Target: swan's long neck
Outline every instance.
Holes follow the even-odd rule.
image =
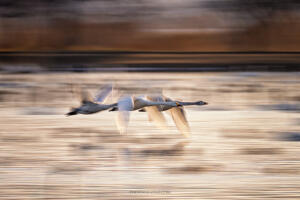
[[[183,106],[194,105],[198,105],[198,102],[183,102],[179,101],[177,102]]]
[[[147,102],[148,106],[152,106],[165,105],[170,105],[170,102],[155,102],[149,101]]]

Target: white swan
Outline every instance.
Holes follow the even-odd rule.
[[[78,94],[81,101],[81,105],[80,106],[76,108],[72,108],[71,111],[66,114],[66,116],[69,116],[79,114],[91,114],[96,113],[101,111],[106,110],[115,106],[117,106],[117,103],[109,104],[104,104],[104,102],[109,95],[112,91],[112,85],[106,85],[93,99],[90,94],[90,93],[81,89],[76,93]]]
[[[160,106],[162,105],[170,108],[174,107],[178,107],[182,105],[181,104],[177,102],[171,101],[173,102],[156,102],[147,100],[142,97],[130,96],[126,96],[119,99],[117,106],[110,110],[110,111],[114,111],[118,110],[119,111],[117,117],[117,126],[121,134],[125,133],[127,129],[129,121],[129,112],[132,111],[137,110],[151,106]]]
[[[150,96],[149,95],[145,97],[145,98],[150,101],[159,102],[175,102],[181,105],[180,107],[171,107],[167,105],[163,105],[163,104],[156,106],[146,107],[138,111],[143,112],[147,111],[149,118],[149,120],[154,122],[157,126],[162,127],[167,127],[166,121],[162,113],[160,112],[164,111],[169,110],[175,124],[178,130],[187,138],[190,134],[190,129],[185,113],[183,106],[193,105],[197,105],[199,106],[203,105],[207,105],[207,103],[203,101],[187,102],[178,101],[174,101],[171,99],[162,95]]]

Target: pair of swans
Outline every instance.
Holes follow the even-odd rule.
[[[90,94],[85,91],[80,90],[78,93],[81,100],[81,105],[76,108],[72,108],[70,112],[65,115],[69,116],[79,114],[91,114],[110,109],[109,111],[118,111],[117,121],[117,125],[119,130],[121,134],[126,133],[129,122],[130,111],[138,110],[141,112],[148,112],[149,120],[154,122],[158,127],[165,129],[167,128],[166,120],[161,112],[166,111],[170,111],[174,122],[180,132],[185,136],[189,136],[190,129],[186,118],[185,113],[183,106],[192,105],[206,105],[207,103],[203,101],[190,102],[174,101],[171,99],[162,95],[151,96],[147,95],[143,96],[125,96],[119,99],[117,103],[110,104],[106,104],[107,97],[111,94],[112,90],[112,86],[107,84],[93,99]]]

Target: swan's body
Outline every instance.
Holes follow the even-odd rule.
[[[119,111],[125,110],[127,111],[131,111],[138,110],[145,107],[150,106],[164,106],[168,108],[170,108],[180,106],[180,104],[174,101],[167,102],[165,101],[156,101],[148,100],[143,97],[128,96],[121,98],[118,102],[118,107]]]
[[[91,114],[106,110],[117,105],[117,103],[113,104],[100,104],[89,101],[81,104],[81,106],[77,108],[73,108],[71,112],[67,113],[68,117],[69,115],[80,114]]]
[[[117,123],[120,133],[125,133],[128,126],[129,120],[129,112],[132,111],[138,110],[144,108],[159,106],[163,105],[171,108],[181,106],[179,103],[175,102],[161,102],[157,101],[157,102],[147,100],[143,97],[130,96],[126,96],[119,99],[117,107],[115,107],[110,111],[114,111],[118,110],[119,111],[117,121]]]
[[[91,114],[106,110],[115,106],[117,106],[117,103],[111,104],[105,104],[103,103],[107,97],[108,97],[112,90],[112,86],[110,85],[108,86],[107,86],[93,99],[90,94],[86,91],[81,91],[79,92],[79,96],[81,100],[81,104],[79,107],[75,108],[73,108],[70,112],[66,114],[67,116],[79,114]]]
[[[190,102],[174,101],[171,99],[162,95],[159,95],[155,96],[147,96],[145,97],[147,100],[157,102],[157,101],[162,102],[174,102],[178,103],[182,106],[178,107],[171,107],[167,105],[161,105],[149,107],[139,110],[141,112],[147,111],[149,116],[149,120],[154,122],[157,126],[162,127],[162,128],[167,127],[166,121],[162,113],[160,112],[169,110],[170,113],[177,128],[184,136],[188,137],[190,134],[190,129],[185,113],[183,106],[185,106],[192,105],[206,105],[207,103],[203,101]],[[155,117],[152,116],[157,116]]]
[[[196,105],[200,106],[203,105],[207,105],[207,103],[203,101],[187,102],[179,101],[175,101],[171,99],[168,97],[162,95],[152,96],[149,95],[145,97],[147,100],[157,102],[176,102],[183,106]],[[165,111],[170,109],[174,107],[171,107],[167,105],[161,105],[157,106],[157,108],[159,111]]]

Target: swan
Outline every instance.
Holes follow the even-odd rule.
[[[161,106],[161,105],[165,106],[169,108],[177,107],[181,106],[181,104],[175,101],[169,102],[160,102],[158,101],[156,102],[145,99],[143,96],[137,97],[133,95],[131,96],[127,96],[123,97],[118,100],[117,106],[113,107],[110,111],[119,111],[117,117],[117,126],[121,134],[125,133],[128,127],[130,111],[141,110],[139,109],[150,107]]]
[[[149,118],[149,120],[154,122],[158,127],[162,128],[167,127],[166,121],[162,113],[160,112],[169,110],[170,113],[175,124],[177,128],[185,137],[189,137],[190,133],[190,129],[185,113],[183,106],[196,105],[200,106],[205,105],[209,104],[208,103],[203,101],[187,102],[179,101],[174,101],[170,98],[163,95],[156,95],[152,96],[148,94],[145,98],[150,101],[157,102],[175,102],[181,105],[182,106],[176,107],[169,107],[171,106],[161,104],[157,106],[146,107],[142,109],[139,110],[139,112],[143,112],[147,111]]]
[[[80,106],[76,108],[72,108],[71,111],[66,114],[66,116],[69,116],[79,114],[91,114],[106,110],[111,108],[118,105],[116,104],[118,103],[108,104],[104,104],[105,101],[109,95],[112,91],[112,85],[107,85],[93,98],[92,98],[89,92],[81,90],[81,88],[79,92],[78,90],[77,93],[79,96],[81,101],[81,105]]]

